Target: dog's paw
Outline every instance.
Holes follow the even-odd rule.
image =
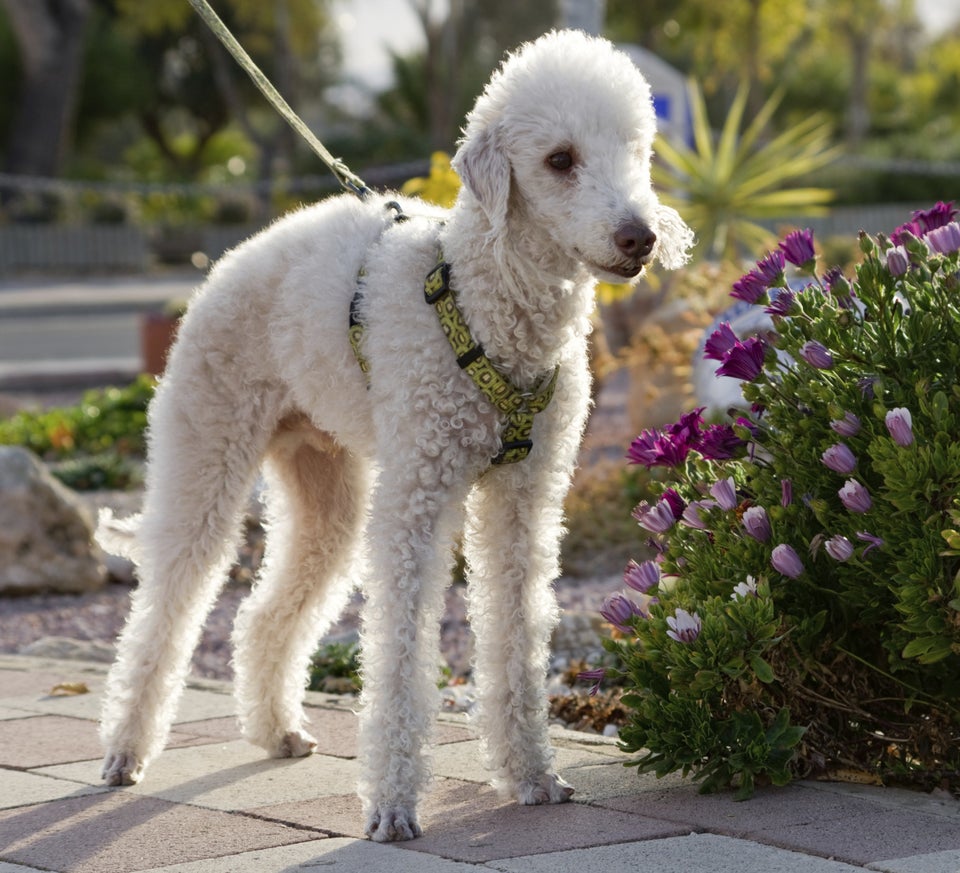
[[[517,792],[519,803],[523,805],[536,805],[561,803],[569,801],[574,792],[574,788],[557,775],[549,773],[536,780],[532,780],[519,784]]]
[[[109,752],[106,756],[103,763],[101,777],[108,786],[119,786],[136,784],[141,780],[143,773],[143,763],[136,754],[128,752],[119,752],[115,753]]]
[[[316,739],[304,731],[295,730],[285,733],[280,743],[274,752],[273,757],[279,758],[304,757],[311,755],[317,746]]]
[[[419,824],[414,810],[401,806],[382,804],[376,808],[369,818],[365,830],[366,835],[373,841],[382,842],[403,841],[413,839],[422,835],[422,829]]]

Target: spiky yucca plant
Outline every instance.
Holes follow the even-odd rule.
[[[788,183],[823,167],[838,156],[839,150],[829,146],[830,128],[823,115],[815,114],[767,140],[761,138],[783,97],[780,91],[769,98],[749,125],[741,132],[749,88],[745,82],[739,88],[718,137],[711,130],[702,91],[692,80],[688,86],[694,147],[678,146],[659,136],[654,150],[658,158],[652,174],[665,202],[679,209],[702,243],[696,253],[697,257],[723,260],[761,252],[774,242],[773,234],[756,222],[763,219],[822,214],[833,196],[831,190],[814,187],[786,187]]]

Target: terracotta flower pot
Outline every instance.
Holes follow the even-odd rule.
[[[175,339],[180,320],[179,316],[157,312],[145,313],[141,320],[140,329],[142,363],[144,372],[157,377],[161,376],[164,370],[168,351]]]

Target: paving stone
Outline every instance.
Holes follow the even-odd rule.
[[[61,683],[82,681],[93,690],[102,688],[102,678],[99,674],[69,667],[59,671],[50,670],[34,671],[0,669],[0,699],[6,704],[8,698],[27,697],[33,699],[45,698],[55,686]]]
[[[41,805],[0,812],[0,842],[5,860],[61,873],[126,873],[187,861],[226,855],[318,838],[318,834],[290,828],[278,823],[210,810],[173,804],[154,798],[132,796],[124,792],[109,792],[47,803]]]
[[[0,765],[20,769],[31,769],[58,764],[94,760],[98,762],[103,758],[103,749],[99,738],[97,724],[92,720],[59,716],[27,713],[26,726],[18,720],[0,720]],[[174,730],[170,736],[168,745],[173,746],[186,744],[192,739]]]
[[[905,817],[901,810],[875,808],[871,810],[844,811],[842,817],[828,822],[821,821],[811,825],[792,825],[785,822],[774,831],[756,834],[755,837],[771,844],[806,852],[837,858],[861,865],[884,858],[901,857],[939,851],[960,849],[960,824],[936,816],[914,813],[909,816],[909,826],[904,826]]]
[[[34,715],[26,719],[0,721],[0,766],[28,769],[54,764],[80,761],[103,756],[97,732],[97,724],[89,720],[54,716]]]
[[[575,803],[537,806],[522,806],[501,797],[490,787],[453,779],[443,779],[437,781],[423,798],[420,816],[425,836],[400,847],[410,850],[472,863],[481,863],[492,859],[547,852],[683,833],[685,829],[671,823],[655,821]],[[350,795],[334,798],[324,798],[296,804],[281,804],[248,810],[255,815],[304,827],[316,827],[333,834],[360,837],[364,831],[359,798]]]
[[[699,784],[681,780],[675,774],[660,781],[671,780],[665,786],[627,793],[620,797],[604,798],[597,801],[599,806],[684,824],[691,830],[709,830],[735,837],[742,837],[775,828],[784,822],[807,824],[833,820],[847,809],[843,799],[810,791],[794,786],[758,789],[750,800],[735,802],[731,791],[705,795],[699,793]]]
[[[511,799],[503,799],[492,788],[455,780],[445,780],[425,801],[423,813],[424,837],[403,845],[402,848],[473,863],[480,863],[502,858],[552,853],[578,848],[675,835],[685,832],[675,824],[651,820],[577,803],[522,806]]]
[[[952,819],[960,822],[960,800],[943,790],[928,792],[892,787],[878,788],[874,786],[849,783],[804,780],[795,784],[810,790],[843,797],[850,797],[868,801],[876,805],[905,812],[918,812]]]
[[[677,773],[668,775],[658,780],[654,774],[638,774],[635,768],[628,768],[623,765],[627,758],[622,752],[620,757],[613,759],[606,757],[599,759],[592,757],[588,761],[569,766],[563,771],[563,776],[575,789],[574,799],[579,802],[597,803],[606,799],[629,796],[644,792],[658,792],[670,787],[678,787],[691,784]],[[590,748],[591,753],[596,749]]]
[[[693,830],[707,830],[827,857],[832,857],[856,864],[915,853],[960,848],[960,824],[950,818],[911,811],[909,829],[903,828],[904,810],[875,802],[872,798],[883,795],[882,790],[858,795],[820,791],[797,785],[758,790],[750,800],[740,803],[732,801],[732,794],[701,795],[691,786],[598,801],[605,807],[687,824]]]
[[[19,719],[33,715],[34,714],[26,710],[8,707],[0,705],[0,721],[11,719]]]
[[[32,712],[98,720],[100,715],[101,697],[97,692],[83,695],[65,696],[16,696],[3,699],[3,704],[11,707],[22,708]],[[223,717],[234,716],[237,706],[230,694],[212,693],[210,691],[187,687],[180,700],[175,724],[186,721],[195,721]]]
[[[477,873],[477,867],[446,860],[404,852],[392,846],[351,839],[332,838],[316,842],[307,842],[251,852],[242,855],[157,868],[142,873],[260,873],[271,873],[282,870],[286,873],[316,871],[330,868],[339,873]]]
[[[491,775],[484,765],[480,753],[480,744],[478,740],[438,746],[435,750],[432,768],[434,775],[483,783],[490,782]],[[567,748],[561,747],[556,749],[555,766],[565,779],[567,769],[583,766],[604,764],[616,767],[616,762],[607,755],[580,748]]]
[[[263,750],[242,741],[221,744],[211,744],[166,750],[151,763],[141,783],[122,789],[125,794],[147,796],[221,810],[242,810],[273,803],[307,800],[331,794],[353,793],[360,768],[356,761],[317,755],[302,758],[271,759]],[[48,767],[38,771],[56,777],[91,784],[99,784],[99,762]]]
[[[696,834],[686,836],[555,853],[533,857],[488,862],[488,867],[506,873],[583,873],[587,871],[629,871],[633,873],[859,873],[863,869],[827,859],[812,857],[727,837],[709,834]]]
[[[919,855],[911,857],[880,861],[867,865],[869,870],[878,871],[882,873],[957,873],[960,869],[960,851],[946,851]]]
[[[103,792],[107,789],[92,786],[84,786],[71,782],[37,774],[5,769],[0,771],[0,809],[20,807],[71,797]]]

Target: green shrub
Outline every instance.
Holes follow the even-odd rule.
[[[0,444],[24,446],[47,461],[55,462],[51,471],[68,485],[79,490],[102,488],[127,488],[139,481],[138,461],[145,453],[146,409],[153,394],[155,382],[152,377],[144,375],[125,388],[112,387],[87,391],[77,405],[38,411],[22,411],[0,422]]]
[[[642,771],[694,773],[706,791],[737,784],[745,797],[759,780],[781,784],[797,776],[853,767],[883,779],[960,790],[960,284],[960,228],[951,205],[939,204],[887,237],[861,235],[862,262],[853,281],[834,271],[818,279],[810,232],[795,232],[735,286],[735,296],[766,307],[776,328],[771,336],[738,338],[723,324],[707,341],[706,356],[719,361],[718,373],[740,377],[750,410],[731,424],[706,426],[698,409],[663,429],[644,431],[629,449],[633,462],[673,470],[654,501],[640,503],[633,516],[658,540],[659,557],[629,570],[624,581],[641,594],[609,598],[603,613],[620,631],[605,645],[622,659],[628,687],[622,701],[632,710],[620,740]],[[786,288],[784,257],[811,281],[800,292]]]
[[[358,693],[361,688],[360,665],[360,651],[358,643],[328,643],[321,646],[313,656],[310,667],[308,689],[332,693]]]

